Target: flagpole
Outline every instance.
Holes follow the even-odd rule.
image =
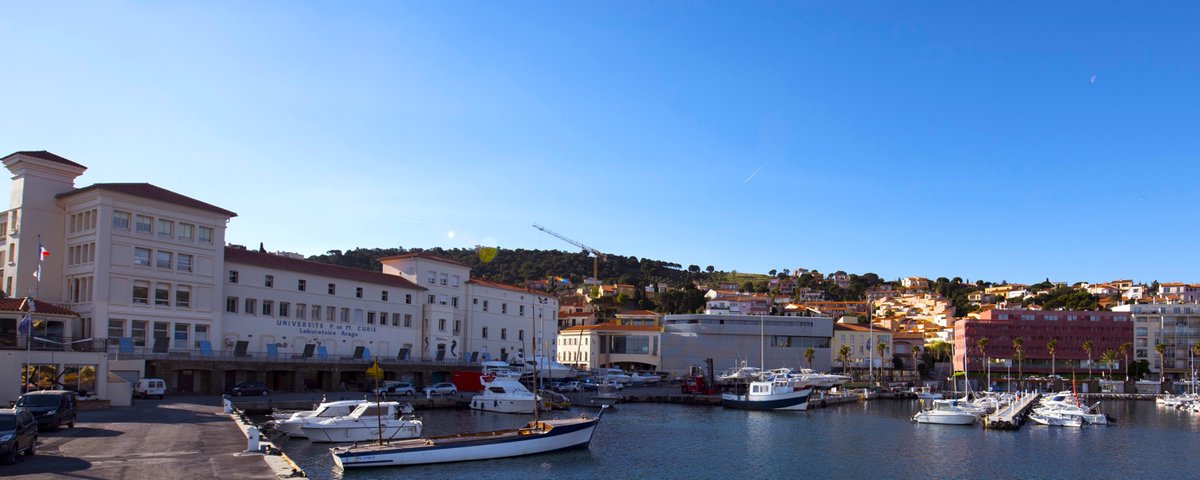
[[[26,313],[26,327],[27,332],[26,337],[27,348],[26,363],[26,375],[24,388],[26,393],[29,393],[31,375],[30,377],[29,370],[31,366],[31,352],[33,325],[32,314],[36,312],[36,300],[40,287],[40,282],[42,274],[42,261],[45,255],[46,251],[43,247],[40,234],[37,236],[38,244],[38,261],[35,276],[36,281],[31,295],[28,299],[28,310]]]

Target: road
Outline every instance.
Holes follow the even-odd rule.
[[[258,454],[241,454],[246,447],[246,439],[229,417],[220,414],[220,398],[215,396],[169,397],[164,400],[137,400],[133,407],[115,407],[105,410],[79,412],[76,427],[40,432],[37,454],[32,457],[20,456],[15,465],[0,465],[0,478],[65,478],[155,480],[182,478],[202,478],[273,479],[277,477]]]

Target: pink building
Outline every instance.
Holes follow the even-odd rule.
[[[988,340],[985,349],[986,356],[995,362],[1012,360],[1013,354],[1013,339],[1019,337],[1023,339],[1024,360],[1022,364],[1022,372],[1051,373],[1051,356],[1045,345],[1052,339],[1058,339],[1054,357],[1056,373],[1067,377],[1074,368],[1077,372],[1087,372],[1088,353],[1083,349],[1083,342],[1092,341],[1092,372],[1100,370],[1099,359],[1108,348],[1116,351],[1121,344],[1134,341],[1133,324],[1128,312],[1084,311],[997,310],[982,312],[979,320],[961,319],[954,322],[954,369],[961,371],[964,367],[964,353],[970,360],[969,371],[980,372],[984,366],[984,359],[977,347],[977,341],[985,336]],[[1120,373],[1125,367],[1119,364],[1111,368]],[[1019,367],[1014,361],[1011,366],[1014,374]],[[996,372],[997,364],[993,363],[992,372]],[[1120,356],[1118,362],[1125,361]]]

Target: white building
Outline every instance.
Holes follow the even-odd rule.
[[[1130,312],[1134,318],[1134,329],[1132,361],[1144,360],[1148,362],[1150,370],[1157,378],[1162,370],[1161,365],[1165,365],[1165,377],[1170,378],[1182,378],[1189,375],[1191,352],[1191,346],[1200,341],[1200,304],[1194,303],[1155,303],[1114,306],[1112,311]],[[1154,347],[1160,343],[1165,346],[1161,358]]]

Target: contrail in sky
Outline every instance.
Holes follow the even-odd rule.
[[[747,183],[764,168],[767,163],[768,162],[764,162],[760,167],[753,172],[750,176],[745,179],[744,184]]]

